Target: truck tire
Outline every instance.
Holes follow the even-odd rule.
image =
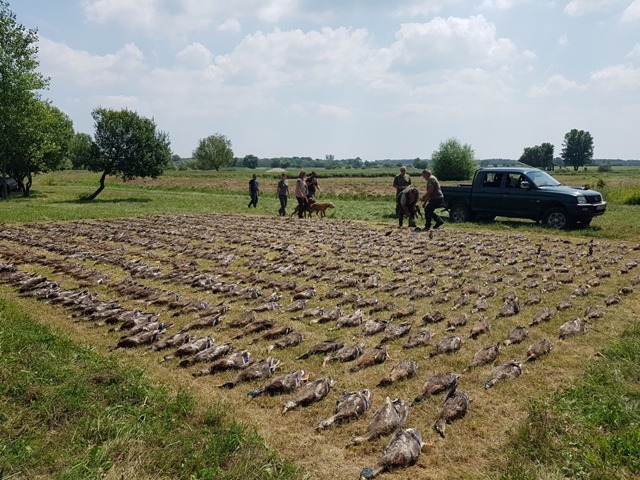
[[[457,204],[450,208],[449,215],[451,221],[457,223],[461,223],[469,221],[473,219],[470,209],[465,205],[461,204]]]
[[[573,220],[563,208],[559,208],[555,207],[547,210],[544,214],[542,220],[543,225],[552,228],[564,230],[568,229],[572,227],[574,222]]]

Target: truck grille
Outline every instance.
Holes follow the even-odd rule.
[[[602,196],[600,195],[591,195],[589,196],[585,196],[587,203],[591,204],[595,204],[603,202],[602,201]]]

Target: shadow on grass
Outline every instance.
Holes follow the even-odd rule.
[[[90,199],[82,198],[62,202],[60,203],[81,204],[108,204],[131,203],[148,203],[153,200],[146,198],[140,198],[130,197],[128,198],[100,199],[88,200]]]

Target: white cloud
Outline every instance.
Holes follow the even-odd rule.
[[[234,19],[228,19],[224,22],[218,26],[218,30],[222,32],[231,33],[238,33],[241,31],[241,27],[240,23],[237,19],[233,18]]]
[[[321,114],[341,118],[348,118],[352,116],[352,112],[349,109],[335,105],[322,104],[318,106],[318,112]]]
[[[624,10],[621,20],[623,22],[632,22],[640,20],[640,0],[635,0]]]
[[[446,19],[438,17],[427,23],[413,23],[403,24],[396,36],[397,40],[391,48],[397,65],[401,69],[425,71],[437,68],[478,65],[487,66],[498,66],[511,63],[518,58],[517,48],[511,40],[504,38],[498,38],[495,26],[480,15],[467,18],[451,17]]]
[[[212,59],[212,54],[205,46],[200,43],[194,43],[189,45],[176,54],[176,59],[189,66],[203,68],[209,65]]]
[[[554,75],[547,80],[544,84],[532,86],[529,90],[528,95],[535,97],[540,97],[552,95],[557,95],[573,91],[578,92],[586,90],[586,86],[581,85],[574,81],[568,79],[563,75],[557,74],[559,75]]]
[[[564,9],[565,13],[572,17],[578,17],[589,14],[612,10],[610,9],[621,0],[571,0]]]
[[[263,21],[269,23],[276,23],[283,17],[291,14],[297,11],[298,4],[298,0],[269,0],[258,9],[258,18]]]
[[[626,58],[640,58],[640,43],[636,43],[629,53],[626,56]]]
[[[592,82],[606,91],[620,92],[621,90],[630,91],[640,91],[640,70],[627,65],[615,65],[593,72],[591,75]]]
[[[92,55],[85,51],[74,50],[64,44],[51,41],[45,38],[41,38],[39,44],[41,63],[45,74],[81,86],[104,86],[124,83],[136,78],[145,67],[143,54],[135,44],[127,44],[115,53],[104,55]]]
[[[569,40],[567,36],[566,35],[562,35],[558,38],[557,43],[562,47],[564,47],[568,45],[569,44]]]
[[[449,5],[459,3],[459,0],[423,0],[418,2],[412,2],[407,6],[396,7],[395,16],[400,17],[427,17],[441,11]]]
[[[482,8],[491,9],[499,9],[503,10],[510,9],[516,6],[524,4],[530,3],[531,0],[484,0],[482,4]]]

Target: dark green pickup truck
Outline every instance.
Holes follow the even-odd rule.
[[[600,193],[592,190],[564,185],[542,170],[526,167],[511,167],[507,168],[483,168],[476,172],[471,185],[443,186],[444,207],[449,210],[451,221],[462,222],[477,219],[492,219],[497,216],[530,219],[553,228],[565,229],[588,225],[594,217],[605,213],[607,205]]]

